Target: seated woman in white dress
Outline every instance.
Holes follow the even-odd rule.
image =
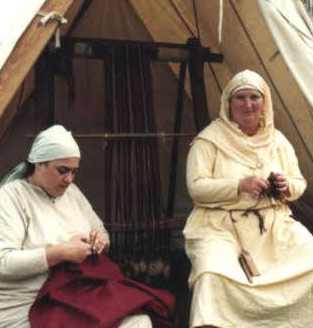
[[[110,241],[109,236],[101,221],[77,186],[73,182],[80,160],[80,150],[70,132],[65,130],[61,125],[56,125],[42,132],[36,137],[28,157],[28,164],[22,164],[7,177],[5,183],[0,190],[0,327],[21,328],[30,327],[29,317],[29,310],[34,301],[39,290],[46,280],[49,273],[49,269],[62,262],[82,263],[87,257],[93,253],[99,254],[108,249]],[[148,315],[141,314],[125,317],[118,327],[153,327]]]

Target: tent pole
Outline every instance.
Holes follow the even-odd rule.
[[[92,0],[84,0],[83,4],[78,13],[70,27],[67,33],[69,34],[67,35],[71,35],[77,26],[80,22],[80,21],[85,14],[89,8],[92,2]]]
[[[46,49],[39,58],[35,66],[35,99],[37,111],[37,117],[38,129],[52,125],[55,121],[55,112],[54,114],[55,101],[54,97],[55,91],[54,83],[55,65],[54,54],[51,53],[47,47]]]
[[[176,174],[178,162],[178,139],[176,135],[173,140],[171,156],[170,165],[169,185],[168,190],[168,201],[166,215],[167,218],[172,218],[174,214],[174,209],[176,190]],[[187,66],[186,62],[182,62],[180,66],[178,92],[176,107],[175,119],[174,134],[180,133],[182,120],[184,93],[185,82],[186,70]]]
[[[190,52],[190,58],[188,63],[190,79],[191,83],[191,89],[193,104],[194,114],[194,118],[197,131],[199,131],[205,127],[210,121],[209,113],[207,103],[205,87],[204,78],[204,68],[203,47],[201,47],[199,40],[193,38],[188,40],[188,44],[193,46]]]

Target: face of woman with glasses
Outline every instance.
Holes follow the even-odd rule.
[[[37,184],[45,190],[50,196],[55,197],[61,196],[65,192],[67,188],[74,180],[79,167],[80,158],[67,158],[63,159],[55,160],[38,164],[35,171]]]

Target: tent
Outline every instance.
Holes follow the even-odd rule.
[[[0,71],[0,147],[1,151],[0,174],[5,172],[18,161],[24,159],[33,136],[38,130],[54,122],[62,123],[72,129],[78,139],[83,151],[82,171],[79,177],[79,183],[92,201],[96,209],[109,225],[111,215],[121,218],[128,215],[135,220],[139,214],[131,208],[108,208],[107,203],[139,204],[143,194],[146,203],[152,205],[146,211],[146,217],[165,216],[179,232],[191,207],[184,180],[185,161],[189,143],[199,128],[194,103],[198,99],[207,112],[206,119],[214,119],[219,111],[219,101],[222,88],[233,74],[245,68],[253,69],[261,74],[271,86],[277,127],[282,130],[295,147],[303,173],[308,181],[308,188],[301,201],[297,203],[296,210],[309,228],[313,227],[312,219],[313,183],[312,177],[313,155],[312,133],[313,129],[313,99],[310,90],[313,78],[311,67],[313,43],[311,18],[300,0],[209,0],[126,0],[28,0],[24,3],[34,1],[32,19],[28,18],[29,25],[24,25],[13,49],[8,51]],[[124,74],[126,81],[140,75],[133,64],[124,67],[125,62],[134,63],[140,52],[134,55],[134,46],[146,47],[158,57],[147,64],[152,66],[151,76],[145,74],[141,89],[153,91],[152,101],[146,98],[140,103],[153,106],[153,112],[147,122],[142,120],[140,128],[133,122],[129,131],[125,126],[134,113],[126,111],[119,113],[117,131],[114,135],[108,122],[114,123],[115,111],[107,112],[108,108],[123,106],[131,99],[132,103],[139,100],[139,90],[134,88],[129,96],[126,85],[118,98],[122,103],[116,104],[107,94],[117,92],[110,87],[112,78]],[[199,93],[196,98],[191,75],[184,75],[182,58],[190,56],[188,50],[198,48],[207,58],[213,55],[212,60],[204,61],[198,73],[204,84],[197,89]],[[60,23],[52,20],[45,25],[37,23],[43,18],[35,14],[42,4],[42,12],[55,11],[68,19],[68,25],[61,27],[64,37],[60,52],[54,49],[54,34]],[[123,145],[121,138],[139,138],[138,132],[148,134],[149,138],[134,148]],[[118,160],[109,145],[115,142],[120,144],[119,152],[127,155],[123,161]],[[149,165],[136,170],[141,155],[150,160]],[[112,54],[113,48],[119,60],[114,67],[107,54]],[[200,45],[190,44],[190,40],[200,41]],[[116,179],[118,185],[110,180],[113,175]],[[132,189],[135,180],[137,190]],[[157,43],[157,49],[153,47],[153,42]],[[308,7],[311,1],[304,1]],[[125,161],[131,163],[123,167]],[[21,1],[15,0],[21,7]],[[127,149],[134,150],[128,154]],[[125,42],[129,47],[124,49]]]

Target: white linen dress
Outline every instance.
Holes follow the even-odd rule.
[[[101,221],[77,186],[72,183],[61,197],[51,198],[40,188],[29,183],[24,179],[18,179],[3,186],[0,190],[0,328],[29,328],[28,312],[40,288],[47,278],[49,270],[46,257],[45,247],[68,241],[73,236],[79,234],[89,235],[90,229],[101,229],[106,232]],[[145,315],[127,317],[119,327],[152,327],[149,317]]]

